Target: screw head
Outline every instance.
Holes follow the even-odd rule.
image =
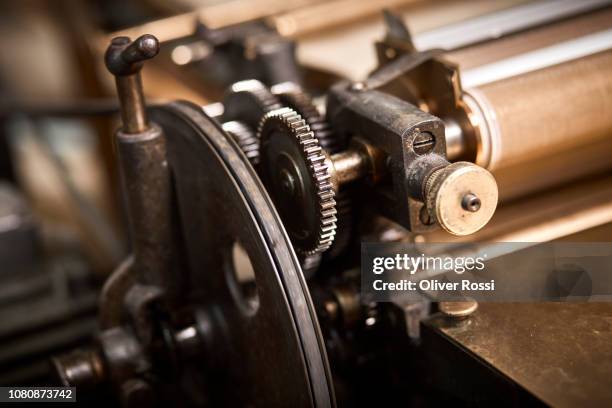
[[[295,180],[291,173],[286,169],[282,169],[280,177],[281,181],[281,186],[284,193],[293,196],[295,192]]]
[[[465,301],[454,301],[440,302],[438,306],[440,311],[447,316],[450,317],[459,319],[467,317],[474,313],[478,307],[478,303],[474,300],[470,299]]]
[[[420,132],[414,139],[412,143],[412,149],[417,155],[421,155],[426,154],[432,151],[435,145],[435,136],[428,132]]]

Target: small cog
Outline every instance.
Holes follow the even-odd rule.
[[[259,162],[259,141],[256,136],[256,135],[245,123],[238,121],[230,121],[222,124],[222,128],[234,139],[240,148],[247,157],[252,165],[256,167]]]
[[[278,98],[272,94],[264,84],[257,80],[253,79],[236,82],[232,85],[227,92],[223,100],[224,110],[221,122],[238,121],[242,122],[252,129],[256,129],[263,116],[268,112],[282,107]]]

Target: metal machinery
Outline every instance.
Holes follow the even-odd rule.
[[[360,295],[360,242],[539,242],[563,239],[608,241],[612,219],[612,12],[607,1],[523,3],[412,35],[398,12],[383,11],[386,34],[375,42],[376,68],[356,79],[363,63],[357,50],[352,58],[350,47],[338,48],[339,58],[325,62],[323,40],[305,36],[307,53],[295,58],[301,44],[298,20],[308,28],[309,14],[331,12],[324,3],[273,19],[258,19],[214,29],[199,23],[194,32],[156,37],[159,21],[105,39],[105,68],[114,76],[122,121],[114,139],[129,221],[132,253],[108,278],[99,296],[99,330],[92,345],[53,359],[61,381],[86,395],[111,395],[126,406],[286,406],[437,405],[450,402],[461,405],[604,405],[612,400],[606,384],[612,373],[612,307],[606,304],[494,304],[434,303],[428,298],[407,304],[369,302]],[[141,77],[154,59],[182,65],[186,76],[209,90],[209,103],[182,101],[146,104]]]

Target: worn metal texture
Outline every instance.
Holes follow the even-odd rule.
[[[215,346],[207,361],[215,374],[213,383],[204,391],[212,404],[243,405],[247,402],[256,406],[284,406],[289,400],[293,406],[334,406],[334,400],[326,354],[313,306],[295,254],[271,201],[246,158],[232,139],[222,131],[219,124],[205,115],[200,107],[183,102],[152,110],[152,116],[172,137],[168,139],[168,160],[173,176],[180,220],[180,241],[184,243],[188,289],[184,296],[210,317]],[[238,241],[247,253],[255,273],[252,291],[245,291],[244,283],[237,279],[232,258],[232,247]]]
[[[117,267],[106,281],[99,296],[99,322],[101,329],[106,329],[120,325],[123,321],[125,314],[123,306],[125,297],[129,290],[137,281],[137,272],[134,267],[134,257],[132,255],[127,258]]]
[[[419,221],[419,212],[422,204],[422,187],[426,178],[434,169],[447,163],[444,157],[445,147],[444,126],[441,120],[394,96],[365,88],[348,87],[348,83],[340,83],[332,88],[328,101],[327,109],[329,120],[340,135],[358,136],[388,155],[387,170],[390,176],[390,185],[375,189],[376,200],[382,213],[411,230],[423,231],[434,228],[423,224]],[[430,134],[436,142],[428,153],[420,156],[415,152],[413,144],[421,133]],[[423,164],[423,171],[414,168],[417,162]]]
[[[290,108],[285,108],[265,114],[258,131],[258,136],[261,141],[261,163],[260,172],[262,180],[275,204],[295,248],[300,254],[309,255],[323,252],[331,246],[336,233],[336,208],[335,195],[329,170],[325,163],[325,157],[316,137],[302,117]],[[295,217],[296,208],[301,209],[302,217]]]
[[[142,282],[166,288],[170,294],[176,286],[176,278],[170,274],[171,250],[171,223],[170,178],[166,161],[166,142],[162,129],[158,126],[154,125],[146,131],[139,134],[130,134],[117,131],[117,147],[130,219],[131,236],[134,254],[134,267]]]
[[[437,314],[424,325],[446,340],[445,347],[456,347],[468,353],[466,357],[479,362],[483,371],[495,371],[505,377],[540,401],[556,407],[597,406],[610,406],[612,402],[610,391],[610,379],[612,375],[612,305],[605,303],[570,303],[510,304],[484,303],[471,317],[455,323]],[[470,375],[463,375],[454,378],[463,387],[463,391],[485,395],[487,391],[471,381]],[[458,375],[464,368],[456,361],[452,366]],[[455,373],[446,371],[445,376],[453,377]]]
[[[145,113],[145,104],[140,75],[132,75],[130,76],[116,77],[116,86],[119,96],[120,101],[122,102],[120,111],[125,130],[129,133],[135,133],[145,131],[149,125]]]

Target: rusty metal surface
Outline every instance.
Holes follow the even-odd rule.
[[[327,116],[339,136],[346,138],[350,135],[356,134],[368,143],[374,146],[388,157],[389,181],[386,185],[374,189],[372,194],[379,210],[393,220],[414,231],[432,230],[433,226],[422,223],[419,218],[419,211],[423,206],[422,199],[423,187],[427,178],[435,169],[448,165],[445,156],[444,126],[440,119],[420,110],[415,106],[387,93],[369,89],[365,83],[360,87],[342,82],[333,87],[327,102]],[[414,145],[423,132],[432,136],[435,143],[426,154],[419,155]],[[378,76],[375,81],[386,82]]]
[[[102,329],[106,329],[120,325],[124,316],[123,307],[125,296],[128,292],[131,286],[137,282],[136,271],[133,266],[134,262],[133,256],[128,256],[113,272],[106,281],[99,295],[99,324]]]
[[[140,134],[129,134],[119,130],[116,135],[117,147],[125,191],[127,198],[130,221],[130,229],[134,255],[134,266],[137,275],[142,281],[163,286],[171,293],[177,279],[170,273],[171,253],[171,240],[170,177],[166,160],[166,140],[162,129],[158,125],[154,125]]]
[[[477,312],[464,321],[454,324],[439,316],[432,318],[427,325],[438,330],[454,343],[490,365],[547,404],[559,407],[594,406],[611,406],[610,380],[612,376],[612,304],[606,303],[577,304],[573,303],[514,304],[501,304],[487,303],[481,304]]]

